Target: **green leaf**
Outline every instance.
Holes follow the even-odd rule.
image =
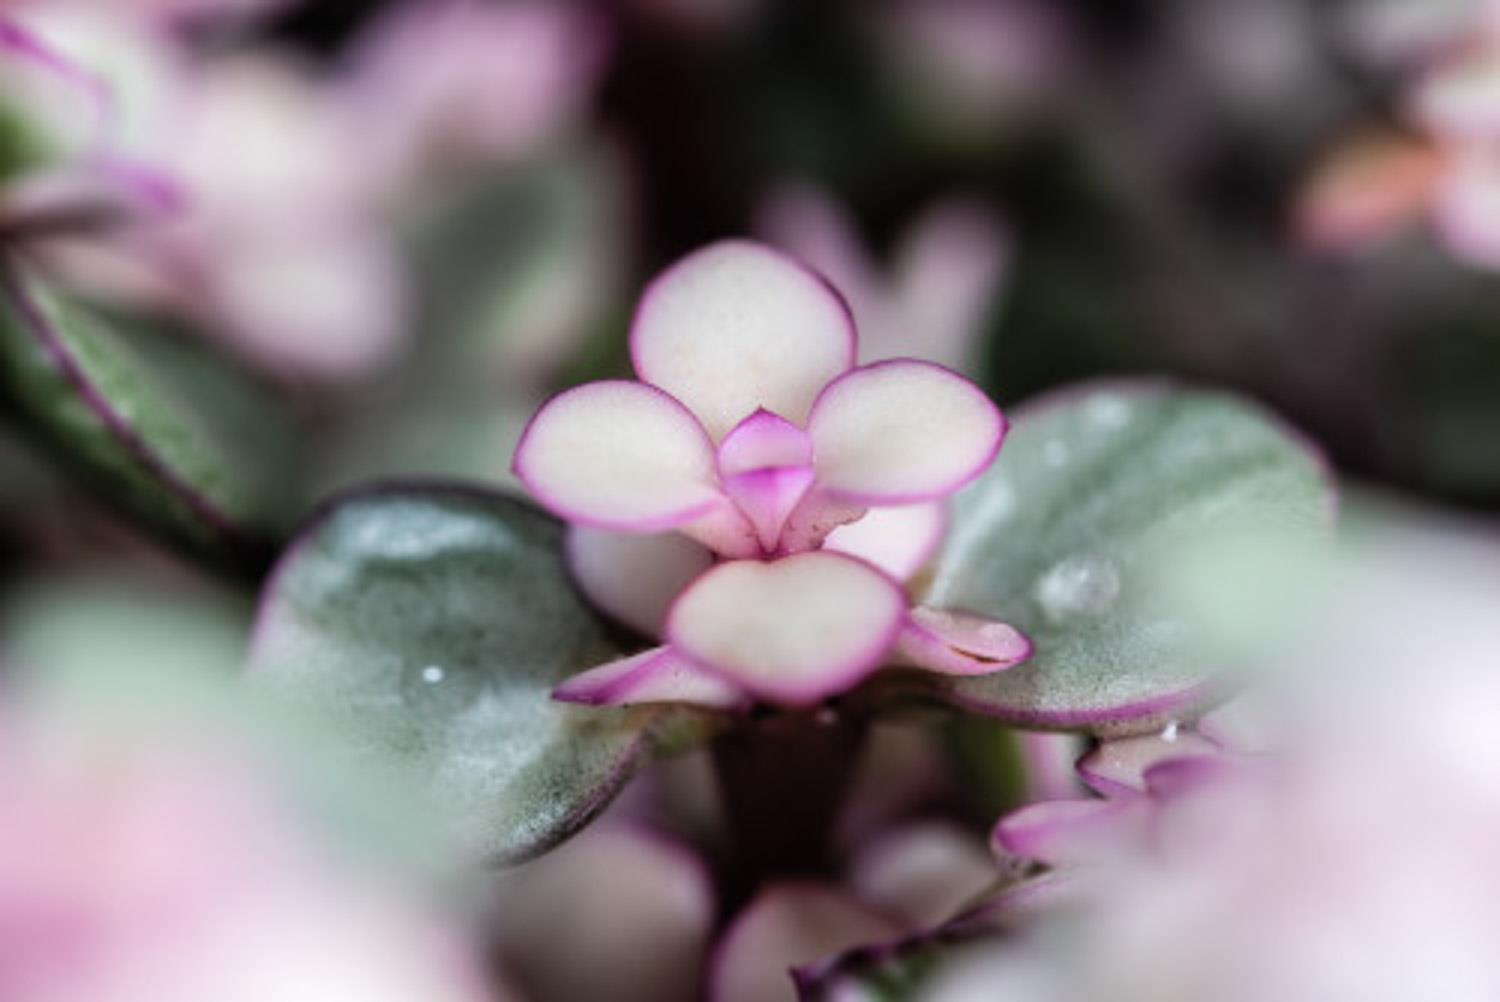
[[[426,788],[463,843],[497,862],[515,861],[543,851],[584,826],[607,804],[670,724],[707,718],[659,708],[620,710],[573,706],[551,700],[550,690],[568,675],[627,653],[605,624],[583,602],[565,576],[561,524],[527,504],[496,493],[457,487],[413,486],[353,495],[334,504],[302,531],[274,571],[263,598],[249,665],[254,678],[347,732],[360,757],[400,771]]]
[[[1317,453],[1260,409],[1230,395],[1179,390],[1157,383],[1109,383],[1072,389],[1022,408],[994,467],[956,498],[948,540],[917,598],[930,605],[969,610],[1008,621],[1027,632],[1036,646],[1030,661],[998,674],[938,682],[944,697],[963,708],[1023,726],[1107,734],[1149,731],[1218,699],[1223,686],[1194,644],[1196,628],[1191,616],[1164,598],[1160,582],[1172,563],[1216,540],[1266,534],[1324,539],[1331,524],[1332,486]]]
[[[267,563],[295,502],[292,429],[261,390],[200,346],[138,322],[113,321],[54,295],[8,261],[0,260],[0,393],[51,451],[93,486],[95,495],[145,524],[163,539],[215,565],[239,571],[256,571]]]

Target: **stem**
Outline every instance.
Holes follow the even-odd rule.
[[[716,740],[713,751],[728,824],[732,856],[726,883],[731,898],[742,900],[768,877],[827,874],[833,870],[831,835],[853,775],[866,730],[866,720],[825,711],[819,714],[778,714],[730,731]]]

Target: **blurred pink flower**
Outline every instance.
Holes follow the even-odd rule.
[[[342,98],[360,136],[362,152],[393,191],[460,167],[530,158],[548,150],[577,129],[587,110],[610,48],[609,29],[601,13],[585,6],[528,0],[493,3],[482,0],[428,0],[422,3],[396,4],[357,41],[341,84]]]
[[[631,331],[631,352],[642,382],[606,381],[579,386],[555,397],[534,416],[514,454],[513,470],[543,505],[577,525],[570,542],[570,562],[582,589],[602,608],[670,644],[576,677],[558,690],[558,698],[582,702],[693,701],[734,705],[743,691],[780,702],[806,704],[847,688],[878,667],[894,646],[906,660],[950,674],[989,673],[1027,657],[1030,646],[1015,629],[974,616],[909,606],[900,584],[922,567],[943,532],[942,500],[988,467],[1004,438],[1005,420],[981,390],[946,368],[905,358],[855,368],[856,328],[843,299],[819,275],[770,248],[745,241],[724,241],[696,252],[660,275],[641,300]]]
[[[364,167],[355,134],[324,87],[297,63],[270,53],[199,60],[150,24],[122,13],[71,4],[26,4],[20,11],[36,36],[74,62],[108,91],[112,113],[107,143],[157,167],[177,197],[176,212],[105,232],[65,233],[31,241],[27,248],[63,280],[104,299],[182,315],[268,370],[303,379],[357,379],[385,361],[398,345],[404,322],[403,278],[373,177]],[[53,174],[43,190],[67,192],[66,178]]]
[[[0,996],[8,1002],[312,1002],[410,1002],[477,1002],[488,997],[480,973],[453,936],[407,888],[334,856],[277,797],[253,761],[228,752],[220,739],[198,740],[177,732],[146,737],[7,705],[0,713],[0,793],[7,807],[0,833]]]
[[[953,198],[934,205],[915,220],[900,239],[887,268],[881,268],[866,249],[853,221],[829,194],[812,187],[788,186],[772,193],[760,206],[757,230],[763,238],[822,271],[846,296],[859,326],[861,363],[900,357],[919,358],[965,372],[974,372],[987,322],[1006,275],[1012,251],[1009,232],[988,206],[976,200]]]
[[[1301,240],[1318,249],[1353,250],[1383,243],[1417,223],[1426,221],[1445,248],[1458,260],[1483,269],[1500,269],[1500,104],[1500,5],[1488,5],[1465,21],[1468,31],[1457,44],[1444,50],[1416,79],[1406,96],[1406,113],[1418,134],[1379,134],[1345,142],[1315,168],[1298,199],[1295,228]]]

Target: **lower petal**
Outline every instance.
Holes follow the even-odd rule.
[[[896,644],[897,653],[905,664],[948,675],[965,676],[986,674],[1011,667],[1027,659],[1032,654],[1032,644],[1025,635],[1011,625],[971,614],[917,606],[910,611]]]
[[[658,647],[599,666],[569,678],[553,691],[553,698],[560,701],[590,705],[630,705],[648,703],[684,703],[716,709],[730,709],[742,706],[746,701],[744,694],[732,684],[704,671],[668,647]]]
[[[837,554],[810,551],[768,562],[745,560],[722,563],[701,576],[682,594],[668,616],[666,634],[671,643],[689,657],[751,693],[777,703],[807,705],[850,688],[883,663],[905,615],[906,598],[896,583],[863,562]]]

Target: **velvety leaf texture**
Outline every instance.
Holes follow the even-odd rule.
[[[1324,539],[1331,524],[1332,488],[1318,454],[1258,407],[1231,396],[1177,389],[1162,384],[1121,382],[1073,388],[1020,409],[998,461],[981,479],[956,496],[950,534],[918,597],[926,603],[1001,618],[1025,630],[1036,646],[1030,661],[1001,673],[942,683],[945,697],[966,709],[1026,726],[1107,734],[1149,731],[1212,702],[1218,692],[1211,665],[1196,654],[1191,616],[1165,605],[1152,579],[1157,570],[1196,547],[1246,533]]]
[[[53,295],[13,264],[0,259],[0,392],[51,451],[96,488],[96,495],[155,531],[163,540],[214,564],[252,572],[267,563],[296,498],[291,427],[260,389],[196,345],[135,322],[112,321]]]
[[[662,709],[620,710],[579,707],[551,700],[550,691],[563,677],[624,654],[600,619],[584,605],[565,575],[561,524],[521,501],[475,489],[435,486],[378,489],[335,502],[305,528],[276,567],[264,593],[250,659],[251,678],[345,729],[359,752],[380,766],[397,768],[427,789],[464,844],[496,862],[514,861],[544,851],[586,824],[613,797],[671,715]]]

